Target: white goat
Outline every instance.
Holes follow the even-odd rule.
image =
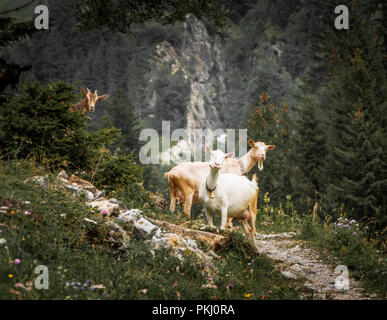
[[[198,195],[200,201],[204,206],[205,212],[209,225],[213,227],[213,220],[212,213],[214,212],[221,216],[221,230],[225,229],[227,218],[237,219],[242,221],[242,226],[247,236],[250,236],[253,243],[255,242],[255,223],[257,212],[257,205],[258,189],[255,174],[252,181],[248,180],[246,177],[228,173],[222,174],[218,174],[225,160],[233,155],[231,154],[224,154],[221,150],[212,151],[207,145],[205,150],[211,154],[211,159],[209,163],[210,167],[210,173],[200,184]],[[250,220],[251,228],[246,222]]]

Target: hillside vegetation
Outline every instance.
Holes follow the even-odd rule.
[[[72,197],[58,186],[56,176],[62,170],[86,180],[105,193],[106,197],[119,199],[129,209],[140,209],[147,218],[166,221],[195,230],[205,228],[206,220],[201,206],[195,206],[190,222],[182,216],[180,207],[172,214],[157,204],[155,199],[168,200],[169,190],[163,174],[169,167],[141,164],[138,155],[142,144],[138,137],[142,128],[153,128],[160,132],[162,119],[173,121],[172,128],[248,128],[248,138],[277,146],[267,155],[263,172],[254,167],[249,175],[256,173],[259,179],[259,211],[255,227],[262,234],[295,232],[296,238],[317,250],[322,260],[333,268],[340,264],[346,265],[352,277],[360,282],[365,289],[386,298],[387,158],[386,6],[374,1],[348,3],[350,11],[350,30],[334,30],[334,8],[338,1],[265,0],[228,2],[229,14],[222,21],[213,16],[213,7],[207,8],[220,30],[215,29],[207,15],[193,12],[185,18],[181,16],[164,26],[156,19],[137,20],[142,24],[131,23],[130,34],[114,25],[98,25],[98,14],[80,32],[79,19],[68,1],[48,1],[53,18],[48,32],[34,32],[24,11],[0,17],[0,56],[9,63],[32,64],[32,70],[22,73],[16,92],[9,86],[0,97],[0,298],[11,299],[125,299],[288,299],[313,298],[300,281],[284,277],[276,262],[254,251],[246,242],[237,223],[226,247],[216,253],[223,258],[214,261],[217,273],[209,275],[195,256],[187,253],[183,262],[166,248],[154,254],[149,243],[135,239],[131,225],[122,226],[130,240],[124,249],[109,243],[107,223],[116,219],[85,206],[86,199]],[[89,113],[90,119],[68,111],[71,104],[80,100],[79,84],[111,95],[107,101],[99,102],[94,113]],[[36,265],[46,265],[50,271],[50,290],[37,290],[32,283]],[[25,181],[33,176],[47,176],[45,189]],[[202,250],[210,250],[204,243],[198,243]],[[2,61],[0,74],[8,67]]]

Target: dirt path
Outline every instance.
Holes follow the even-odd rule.
[[[257,248],[259,252],[265,254],[274,261],[277,267],[285,277],[305,281],[304,285],[310,293],[314,293],[314,299],[323,299],[352,300],[373,299],[377,298],[376,295],[364,293],[359,283],[350,277],[348,290],[339,290],[335,288],[335,280],[338,275],[334,273],[334,268],[322,262],[318,257],[317,252],[313,249],[304,247],[304,241],[293,239],[296,233],[288,232],[290,233],[268,234],[270,235],[257,234]]]

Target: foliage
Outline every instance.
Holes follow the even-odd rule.
[[[106,151],[103,154],[94,172],[95,173],[92,177],[92,182],[95,183],[98,188],[108,191],[118,190],[122,190],[128,186],[132,186],[130,193],[134,195],[138,194],[140,190],[133,187],[133,185],[137,185],[141,183],[143,174],[143,168],[137,164],[134,157],[129,155],[113,155]]]
[[[310,210],[315,203],[321,200],[320,193],[322,193],[326,184],[326,178],[324,175],[325,164],[328,151],[326,144],[327,134],[324,129],[326,125],[325,118],[322,113],[320,104],[311,96],[305,95],[301,102],[297,114],[298,118],[295,124],[295,133],[292,137],[292,144],[293,144],[291,161],[297,164],[291,178],[293,189],[293,196],[296,200],[298,209],[302,207],[306,210]]]
[[[345,36],[338,36],[331,54],[332,75],[329,82],[324,97],[326,101],[330,106],[329,114],[330,118],[329,137],[329,143],[330,153],[326,163],[326,175],[331,177],[328,187],[326,198],[330,198],[329,209],[333,210],[332,201],[336,207],[343,204],[348,214],[358,219],[375,217],[379,224],[380,229],[386,226],[386,208],[387,199],[385,194],[387,174],[385,166],[387,159],[387,148],[385,144],[387,136],[386,128],[387,118],[385,111],[386,106],[387,88],[382,49],[377,37],[366,25],[361,15],[355,10],[353,14],[351,33]]]
[[[70,103],[74,101],[75,96],[73,92],[74,87],[63,82],[48,84],[42,84],[38,82],[27,82],[22,90],[22,94],[7,100],[0,109],[0,145],[2,146],[1,155],[4,159],[18,159],[33,158],[47,167],[54,169],[60,167],[72,170],[79,169],[85,170],[90,168],[99,148],[110,144],[116,139],[119,132],[115,128],[102,130],[97,133],[88,133],[86,125],[86,118],[79,113],[69,112]]]
[[[34,26],[33,21],[20,22],[16,22],[14,18],[8,17],[0,17],[0,49],[11,45],[24,38],[32,36],[37,30]]]
[[[290,123],[288,109],[286,106],[279,106],[271,102],[269,97],[264,91],[260,96],[249,121],[249,137],[255,141],[262,141],[266,143],[275,145],[277,147],[272,151],[268,151],[266,160],[264,163],[264,170],[261,172],[257,172],[259,179],[259,183],[260,189],[271,194],[275,202],[279,202],[280,198],[291,193],[290,177],[292,168],[290,165],[290,156],[292,151],[292,147],[290,143],[289,128]],[[258,168],[254,168],[252,172],[256,172]],[[285,162],[289,165],[284,166]]]
[[[220,5],[219,1],[214,0],[206,1],[196,1],[192,0],[182,1],[174,0],[152,1],[137,1],[127,0],[111,1],[99,0],[91,2],[84,0],[77,0],[75,4],[73,13],[76,18],[81,30],[103,29],[107,28],[112,31],[131,32],[131,26],[134,24],[143,23],[150,20],[154,20],[162,24],[172,24],[179,21],[184,21],[189,13],[193,14],[198,18],[207,18],[215,27],[219,29],[225,26],[225,18],[229,11]]]
[[[124,103],[124,98],[120,92],[116,92],[108,103],[106,116],[102,118],[104,128],[118,128],[120,131],[120,135],[116,142],[111,144],[109,148],[112,152],[118,153],[123,155],[130,154],[134,157],[137,157],[142,143],[139,140],[140,126],[138,118],[134,111],[132,106],[129,106]]]

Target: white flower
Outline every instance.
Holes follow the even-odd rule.
[[[3,238],[0,239],[0,244],[2,244],[6,243],[6,240]]]

